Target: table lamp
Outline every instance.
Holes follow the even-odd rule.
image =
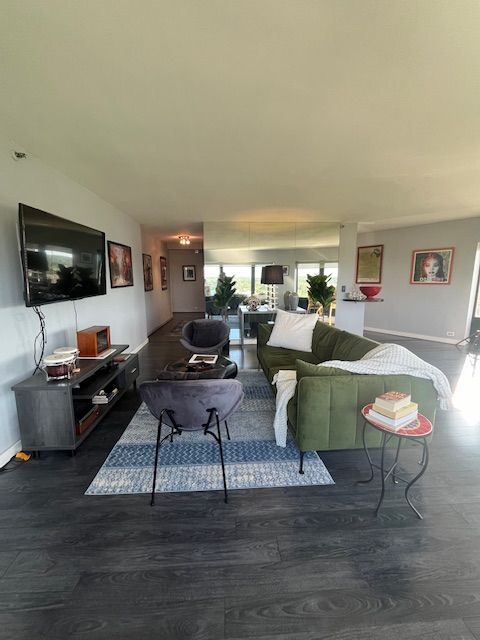
[[[270,308],[275,309],[277,305],[276,285],[283,284],[283,265],[267,265],[262,267],[261,278],[261,283],[268,285],[267,290],[267,304]]]

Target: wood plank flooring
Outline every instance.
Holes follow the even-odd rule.
[[[377,519],[372,514],[379,495],[379,481],[360,487],[354,483],[368,473],[363,451],[324,452],[321,456],[336,482],[334,486],[233,491],[227,506],[219,493],[165,494],[152,509],[146,495],[102,497],[83,494],[139,405],[137,394],[131,389],[72,458],[63,453],[45,454],[0,477],[0,639],[51,638],[81,640],[125,639],[378,640],[480,640],[480,424],[468,424],[459,412],[439,413],[428,471],[410,494],[426,518],[420,522],[406,504],[400,487],[388,486],[384,505]],[[180,315],[154,334],[140,355],[141,379],[147,379],[185,352],[169,334],[173,326],[188,315]],[[464,356],[450,345],[371,334],[374,339],[399,342],[447,373],[454,385],[460,376]],[[231,348],[231,356],[243,368],[258,368],[254,346]],[[418,450],[408,449],[402,462],[405,469],[417,468]]]

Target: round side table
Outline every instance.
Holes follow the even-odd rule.
[[[377,421],[368,414],[374,405],[368,404],[361,409],[364,420],[363,433],[363,445],[370,467],[371,475],[369,479],[357,482],[358,484],[369,483],[374,479],[374,468],[380,469],[382,484],[381,495],[375,511],[376,517],[383,502],[385,491],[385,482],[391,474],[394,485],[399,481],[406,483],[405,496],[407,502],[419,519],[424,518],[409,499],[408,493],[411,488],[424,474],[428,465],[429,455],[427,438],[433,431],[432,423],[422,414],[417,415],[416,426],[402,427],[396,430]],[[420,462],[421,470],[413,479],[408,480],[396,474],[402,440],[415,441],[423,447],[423,454]],[[381,465],[379,466],[373,463],[366,443],[365,434],[367,423],[382,433],[381,452]],[[389,469],[385,471],[385,448],[392,438],[398,438],[397,448],[394,462]]]

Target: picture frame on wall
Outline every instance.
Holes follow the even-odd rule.
[[[153,276],[152,259],[151,255],[147,254],[142,254],[143,260],[144,289],[146,291],[153,291]]]
[[[163,290],[167,290],[168,286],[167,271],[167,261],[166,257],[161,256],[160,259],[160,265],[161,285],[161,289]]]
[[[377,284],[381,283],[384,244],[379,245],[373,245],[357,247],[357,258],[356,279],[356,283],[361,284]]]
[[[110,277],[111,288],[118,288],[122,287],[133,286],[133,271],[131,247],[112,241],[107,241],[108,247],[108,254]]]
[[[183,280],[186,281],[196,281],[196,269],[195,265],[184,265],[182,266],[183,276]]]
[[[431,284],[438,285],[450,285],[453,264],[454,252],[454,247],[442,248],[415,250],[412,253],[410,284],[414,284],[427,285]]]
[[[285,276],[289,276],[289,265],[283,265],[282,267],[283,275]]]

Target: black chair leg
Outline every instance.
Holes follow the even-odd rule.
[[[300,465],[299,474],[304,474],[303,464],[304,460],[304,452],[300,452]]]
[[[154,470],[153,481],[150,506],[154,506],[156,481],[158,461],[160,444],[162,424],[162,420],[163,416],[161,416],[159,422],[158,426],[156,446],[155,457]],[[173,430],[172,433],[173,435]]]
[[[229,440],[231,440],[228,427],[227,422],[225,419],[225,426],[228,439]]]
[[[215,411],[217,425],[218,441],[220,453],[222,470],[223,477],[224,491],[224,500],[226,504],[228,501],[228,497],[226,480],[224,460],[221,436],[219,417],[217,411]]]

